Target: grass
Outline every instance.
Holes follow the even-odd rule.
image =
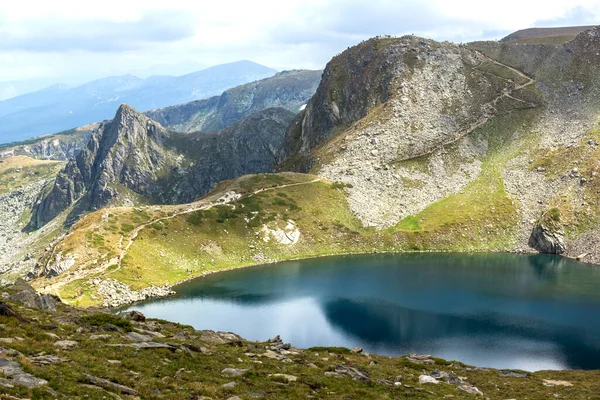
[[[53,177],[63,168],[64,162],[38,160],[23,156],[13,156],[0,159],[0,195],[4,194],[23,186]]]
[[[3,337],[23,339],[10,344],[3,344],[4,357],[18,362],[24,371],[47,381],[47,387],[28,389],[20,386],[2,387],[0,398],[19,399],[89,398],[96,399],[114,397],[100,389],[89,387],[86,373],[137,390],[137,396],[122,396],[129,399],[173,399],[209,397],[215,399],[224,399],[235,396],[245,399],[258,394],[266,398],[297,400],[311,398],[346,399],[438,399],[448,395],[462,399],[477,398],[458,391],[453,384],[419,385],[419,375],[429,374],[435,369],[448,372],[452,371],[480,389],[490,399],[524,398],[538,400],[552,398],[593,399],[600,391],[599,371],[542,371],[530,374],[525,378],[501,377],[495,369],[471,368],[460,363],[434,358],[432,365],[416,364],[403,357],[356,354],[344,348],[315,347],[289,356],[292,362],[283,362],[263,357],[249,357],[246,353],[263,354],[269,343],[241,341],[241,345],[216,344],[210,340],[216,334],[162,320],[122,323],[120,317],[59,305],[56,313],[26,309],[13,302],[8,303],[31,322],[25,324],[14,318],[0,316]],[[165,349],[138,350],[126,347],[113,347],[108,345],[132,342],[122,337],[129,328],[155,331],[165,336],[152,341],[173,344],[175,352]],[[340,365],[353,367],[368,375],[369,381],[363,382],[346,377],[338,378],[324,374]],[[56,355],[63,361],[40,367],[31,360],[39,354]],[[78,344],[68,351],[53,345],[58,339],[48,334],[58,335],[61,340],[74,340]],[[238,378],[226,376],[220,372],[225,368],[241,368],[250,370]],[[571,382],[573,387],[545,386],[542,379],[565,380]],[[293,383],[270,374],[289,374],[299,378]],[[195,348],[204,348],[203,352],[185,351],[183,344]],[[393,386],[396,376],[402,376],[402,386]],[[235,381],[235,387],[225,388],[224,384]],[[96,334],[106,335],[101,339],[91,339]]]
[[[486,124],[472,133],[474,138],[488,141],[490,151],[482,160],[482,169],[480,175],[459,192],[432,204],[416,215],[409,216],[387,231],[398,236],[398,241],[406,242],[409,249],[418,250],[438,249],[443,250],[474,250],[478,251],[491,250],[507,250],[513,247],[516,235],[519,211],[517,202],[506,193],[502,176],[506,163],[530,147],[533,135],[526,135],[520,140],[513,141],[511,137],[517,126],[527,126],[527,121],[532,121],[535,114],[534,110],[520,110],[490,119]],[[426,157],[418,157],[419,166],[428,162]]]
[[[112,274],[113,278],[126,283],[136,289],[152,285],[172,284],[191,277],[220,270],[291,258],[301,258],[346,252],[347,244],[356,240],[364,242],[360,237],[365,231],[349,211],[342,191],[334,184],[317,182],[304,185],[277,189],[242,198],[231,206],[225,205],[176,217],[165,222],[162,229],[145,229],[141,231],[126,255],[120,270]],[[263,225],[272,229],[285,228],[289,220],[295,221],[301,233],[301,239],[295,246],[283,246],[277,243],[263,241]],[[327,209],[322,208],[323,203],[329,205]],[[150,263],[154,266],[150,269],[145,267]],[[141,279],[131,279],[141,274]]]
[[[107,314],[100,313],[96,314],[85,315],[79,319],[84,324],[97,327],[102,327],[106,325],[111,325],[124,330],[124,331],[129,332],[133,331],[133,327],[131,321],[112,314]]]

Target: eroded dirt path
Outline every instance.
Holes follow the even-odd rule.
[[[503,67],[513,72],[527,81],[521,84],[515,84],[511,87],[505,88],[500,95],[493,99],[491,103],[496,106],[499,101],[504,98],[509,98],[527,105],[530,106],[530,103],[521,99],[514,97],[512,93],[535,83],[535,79],[530,77],[521,71],[491,58],[482,53],[478,53],[484,57],[486,61]],[[409,157],[400,161],[405,161],[433,154],[439,150],[458,141],[480,127],[486,124],[488,120],[498,115],[499,114],[491,114],[476,121],[467,127],[458,131],[458,136],[438,146],[432,150],[424,153]],[[506,81],[510,81],[509,79],[487,72],[488,73],[498,78]],[[474,68],[476,69],[484,63],[483,62]]]
[[[198,211],[208,210],[218,205],[224,205],[236,200],[241,197],[232,198],[228,201],[223,199],[225,194],[214,201],[200,200],[196,202],[185,205],[180,205],[183,209],[165,217],[155,218],[150,220],[135,227],[128,236],[126,246],[122,245],[124,237],[121,236],[119,247],[120,251],[118,255],[102,263],[98,266],[93,268],[86,268],[84,266],[74,271],[70,270],[64,272],[61,279],[53,283],[40,288],[41,292],[59,295],[59,290],[67,284],[91,275],[99,275],[103,273],[109,275],[121,269],[122,261],[130,247],[132,246],[140,231],[153,224],[171,219]],[[253,196],[259,193],[291,187],[311,184],[324,180],[321,178],[317,178],[310,181],[293,183],[258,189],[244,196]],[[117,268],[107,273],[108,266],[117,265]]]

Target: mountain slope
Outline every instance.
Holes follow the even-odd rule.
[[[273,107],[279,107],[287,109],[295,113],[299,111],[301,106],[306,104],[315,92],[321,78],[321,71],[287,71],[279,73],[275,76],[227,90],[220,96],[148,112],[145,114],[167,128],[181,132],[191,132],[195,131],[216,132],[231,125],[251,113]]]
[[[127,105],[122,105],[113,120],[103,124],[95,131],[87,145],[59,174],[53,187],[36,208],[31,223],[31,227],[41,227],[77,202],[70,221],[86,210],[100,208],[112,203],[131,204],[141,202],[175,203],[189,201],[204,194],[218,182],[244,174],[271,170],[277,149],[294,114],[284,109],[269,109],[253,114],[229,128],[214,134],[182,134],[172,132]]]
[[[530,28],[517,31],[510,34],[500,40],[500,42],[509,42],[513,41],[522,44],[530,43],[545,44],[560,44],[572,40],[580,33],[594,28],[596,26],[575,26],[571,27],[558,27],[536,28]]]
[[[43,134],[65,130],[110,118],[119,104],[128,103],[141,110],[148,110],[182,103],[219,94],[228,88],[273,75],[277,71],[248,61],[241,61],[236,63],[224,64],[179,77],[166,76],[143,79],[130,75],[102,79],[71,88],[59,85],[0,102],[0,142],[8,142],[26,139]]]

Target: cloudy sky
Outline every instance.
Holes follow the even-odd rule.
[[[296,1],[276,0],[222,0],[218,1],[188,0],[113,0],[93,1],[69,0],[39,1],[22,0],[0,2],[0,81],[27,80],[78,81],[131,72],[142,76],[157,72],[179,74],[221,63],[247,59],[278,69],[305,68],[322,68],[332,55],[366,38],[380,34],[401,35],[410,33],[435,39],[461,42],[482,39],[498,39],[515,30],[535,26],[585,25],[600,23],[600,0],[504,0],[495,2],[463,0],[309,0]]]

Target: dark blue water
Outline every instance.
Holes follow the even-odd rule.
[[[362,347],[368,352],[400,356],[412,352],[429,354],[474,365],[531,370],[550,369],[600,369],[600,268],[581,264],[563,258],[541,255],[481,254],[408,254],[335,257],[291,262],[219,273],[176,287],[177,296],[136,305],[147,316],[175,321],[203,329],[233,331],[250,340],[265,340],[278,334],[297,347],[326,346]]]

